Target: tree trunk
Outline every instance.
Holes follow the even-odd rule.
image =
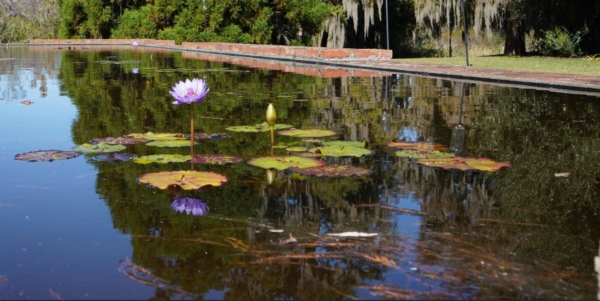
[[[525,36],[524,23],[522,19],[516,19],[511,17],[510,11],[508,11],[506,18],[506,32],[504,54],[508,56],[515,55],[521,56],[526,54]]]

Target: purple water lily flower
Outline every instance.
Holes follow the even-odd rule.
[[[190,197],[186,197],[176,196],[174,202],[170,205],[173,210],[179,213],[185,212],[187,215],[191,214],[195,216],[202,216],[207,214],[209,210],[208,206],[202,200]]]
[[[132,68],[132,73],[137,74],[139,73],[139,68]]]
[[[139,45],[137,41],[134,41],[132,44],[132,46],[137,47]]]
[[[197,102],[202,102],[209,91],[204,80],[195,78],[191,81],[187,78],[185,82],[181,81],[172,87],[172,91],[168,92],[177,100],[172,103],[174,104],[189,104]]]

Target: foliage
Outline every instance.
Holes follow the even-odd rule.
[[[544,38],[535,45],[533,46],[543,55],[550,56],[573,57],[580,57],[583,53],[579,45],[581,43],[583,36],[587,35],[588,29],[583,29],[571,34],[565,30],[560,28],[556,28],[553,30],[548,30],[544,32]]]
[[[0,2],[0,43],[26,42],[31,39],[44,38],[54,38],[60,19],[57,0],[4,0]]]
[[[121,39],[126,39],[137,38],[142,39],[147,38],[149,39],[157,37],[157,32],[158,32],[156,23],[152,22],[150,18],[152,12],[150,6],[143,6],[142,8],[137,10],[133,9],[126,9],[119,19],[117,27],[113,29],[111,36],[112,38]]]
[[[176,185],[185,190],[194,190],[208,185],[215,186],[221,186],[222,183],[227,182],[227,178],[219,174],[211,172],[183,171],[178,171],[170,172],[166,171],[164,172],[148,173],[141,176],[137,181],[141,183],[146,183],[154,187],[165,189],[172,185]]]

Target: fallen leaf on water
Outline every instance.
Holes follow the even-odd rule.
[[[380,235],[377,233],[373,233],[355,232],[344,232],[342,233],[330,233],[326,234],[329,236],[348,237],[372,237]]]
[[[297,242],[297,239],[293,237],[291,233],[289,233],[289,238],[280,242],[281,245],[288,244],[292,244]]]
[[[33,104],[33,102],[28,100],[24,100],[26,101],[22,101],[21,104],[25,105],[29,105]]]
[[[561,177],[565,178],[569,176],[570,174],[569,172],[566,172],[562,173],[556,173],[554,174],[556,178],[557,177]]]

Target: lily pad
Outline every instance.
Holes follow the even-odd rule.
[[[195,139],[220,139],[227,138],[231,137],[231,135],[227,133],[195,133],[194,135]],[[186,137],[184,138],[189,139],[190,137],[190,135],[188,134],[184,136]]]
[[[510,168],[511,166],[510,162],[496,162],[490,159],[486,158],[474,158],[456,157],[451,158],[441,158],[429,159],[425,158],[421,159],[417,159],[417,163],[427,166],[434,167],[440,167],[446,169],[473,170],[490,171],[496,171],[502,168]]]
[[[267,122],[261,123],[263,124],[249,125],[235,126],[227,127],[226,130],[227,130],[235,132],[265,132],[270,131],[270,126]],[[274,127],[275,130],[279,130],[293,128],[293,126],[292,125],[282,124],[275,124]]]
[[[309,152],[315,153],[319,153],[324,156],[337,157],[360,157],[364,155],[368,155],[372,153],[369,149],[347,146],[324,146],[310,149]]]
[[[435,143],[421,142],[409,142],[402,141],[398,142],[390,142],[387,147],[392,147],[401,149],[410,150],[431,150],[448,151],[449,147],[445,145]]]
[[[85,143],[79,146],[73,147],[73,150],[76,151],[84,153],[105,153],[118,152],[123,150],[127,148],[123,145],[112,145],[105,142],[101,142],[97,144],[91,144]]]
[[[188,148],[191,144],[191,141],[189,140],[157,140],[147,143],[146,145],[150,146],[163,147],[181,147],[188,146]]]
[[[438,158],[451,158],[455,156],[455,154],[450,152],[443,152],[436,150],[403,150],[395,152],[396,156],[401,157],[406,157],[414,159],[427,158],[433,159]]]
[[[42,162],[46,161],[50,162],[56,160],[72,159],[82,154],[80,152],[72,151],[50,150],[40,150],[18,154],[15,157],[16,160],[30,162]]]
[[[149,140],[182,140],[187,138],[182,134],[180,133],[158,133],[148,132],[146,133],[134,133],[126,135],[126,137],[141,138],[143,138]]]
[[[304,175],[308,176],[325,177],[338,177],[361,176],[365,176],[371,173],[371,170],[365,168],[346,165],[338,165],[332,164],[323,166],[304,168],[290,168],[290,171]]]
[[[364,141],[345,141],[335,140],[333,141],[326,141],[322,143],[325,146],[348,146],[361,148],[365,148],[366,144],[366,142]]]
[[[230,163],[235,164],[243,162],[243,158],[228,155],[212,154],[198,154],[193,156],[193,158],[189,161],[192,163],[204,164],[223,165]]]
[[[145,183],[160,189],[166,189],[172,185],[177,185],[186,190],[198,189],[204,186],[210,185],[215,186],[219,186],[228,180],[225,176],[211,172],[185,171],[162,171],[164,172],[149,173],[142,175],[138,180],[139,183]]]
[[[270,157],[259,157],[250,159],[247,163],[251,165],[266,169],[273,168],[279,170],[284,170],[291,167],[298,167],[302,168],[320,166],[327,164],[323,161],[318,159],[296,156],[272,156]]]
[[[294,154],[296,156],[312,158],[318,157],[322,157],[323,156],[319,153],[312,153],[307,151],[305,152],[298,152]]]
[[[125,145],[139,144],[148,142],[149,140],[144,138],[124,137],[106,137],[104,138],[96,138],[92,140],[91,141],[92,144],[97,144],[103,142],[108,143],[106,144],[116,145],[120,144]]]
[[[334,131],[330,130],[316,129],[293,129],[289,130],[282,130],[277,132],[279,135],[297,137],[304,138],[325,137],[337,135],[338,134]]]
[[[108,154],[100,154],[93,157],[92,159],[101,162],[124,162],[131,161],[138,156],[133,154],[114,153],[110,153]]]
[[[306,152],[307,150],[307,148],[305,147],[290,147],[285,149],[287,150],[285,151],[294,152]]]
[[[133,161],[140,164],[161,163],[178,163],[190,161],[193,158],[189,155],[169,154],[164,154],[160,155],[151,155],[138,157],[133,159]]]

